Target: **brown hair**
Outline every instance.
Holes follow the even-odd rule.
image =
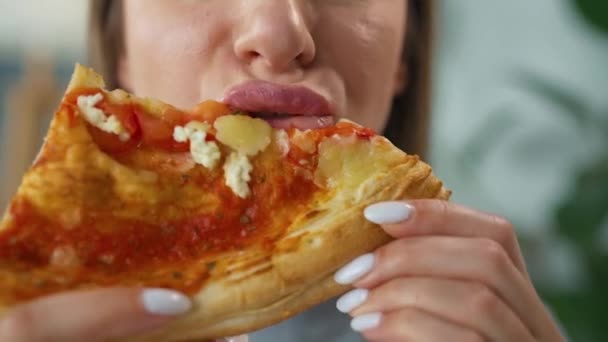
[[[407,76],[407,83],[403,93],[395,97],[387,126],[383,133],[398,146],[409,153],[415,153],[423,157],[426,155],[429,137],[432,49],[434,19],[433,15],[434,11],[433,0],[408,0],[408,11],[407,32],[404,46],[403,59]],[[103,75],[110,88],[119,87],[117,76],[117,65],[118,57],[123,48],[122,21],[122,0],[91,0],[90,12],[89,45],[89,64]]]

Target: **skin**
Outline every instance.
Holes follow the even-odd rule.
[[[228,0],[154,1],[130,0],[125,3],[125,27],[126,53],[120,64],[119,78],[121,85],[141,95],[155,97],[185,108],[190,108],[204,99],[221,99],[230,88],[249,80],[263,80],[283,84],[306,86],[325,97],[335,109],[338,116],[352,119],[368,127],[380,130],[384,127],[394,90],[395,71],[399,67],[405,23],[405,0],[374,1],[350,0],[284,0],[262,1]]]
[[[358,0],[130,0],[125,2],[126,53],[120,58],[119,77],[122,86],[142,96],[152,96],[182,107],[191,107],[205,99],[220,99],[229,88],[248,80],[259,79],[277,83],[303,85],[321,94],[332,103],[338,116],[347,117],[381,132],[387,121],[391,100],[404,83],[399,58],[401,54],[406,18],[406,0],[364,1]],[[368,300],[349,313],[354,317],[373,312],[383,313],[380,325],[362,332],[369,341],[562,341],[557,328],[538,297],[528,276],[513,228],[505,219],[458,205],[432,200],[409,202],[413,213],[406,221],[382,226],[395,240],[376,250],[374,268],[352,285],[369,291]],[[0,340],[33,341],[42,336],[49,340],[71,341],[92,338],[124,337],[165,324],[171,317],[146,314],[139,299],[140,289],[105,289],[96,291],[62,294],[35,301],[15,310],[0,322]]]

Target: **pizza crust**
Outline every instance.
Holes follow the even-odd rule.
[[[260,248],[230,253],[217,257],[217,265],[199,292],[192,297],[195,306],[191,312],[174,320],[166,327],[139,337],[126,339],[130,341],[180,341],[207,339],[238,335],[260,329],[287,319],[318,304],[343,293],[350,288],[333,282],[333,273],[340,267],[359,255],[370,252],[391,240],[380,227],[365,220],[362,212],[366,206],[380,201],[431,198],[448,200],[450,193],[433,173],[431,168],[417,157],[405,154],[384,138],[378,136],[365,143],[370,152],[362,163],[361,154],[356,144],[344,145],[335,157],[344,159],[315,177],[332,186],[332,191],[324,198],[316,198],[316,205],[307,212],[300,213],[283,238],[277,242],[271,252]],[[78,65],[67,91],[85,87],[104,88],[103,78],[91,70]],[[148,99],[140,100],[152,114],[159,113],[169,105]],[[108,92],[113,101],[126,101],[131,96],[123,91]],[[64,129],[59,121],[54,120],[51,134],[58,134]],[[86,140],[91,140],[85,129],[76,134]],[[0,230],[6,226],[10,217],[6,215],[0,225]],[[0,316],[7,310],[0,302]],[[210,260],[201,260],[202,268]]]

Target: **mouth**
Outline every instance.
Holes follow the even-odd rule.
[[[262,81],[250,81],[230,89],[227,93],[222,102],[233,108],[247,112],[250,116],[266,120],[272,127],[282,129],[295,128],[303,130],[327,127],[335,124],[336,119],[330,104],[324,97],[305,87],[297,86],[284,86]]]

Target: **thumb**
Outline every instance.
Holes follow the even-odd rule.
[[[91,336],[98,340],[104,340],[131,336],[164,325],[173,317],[188,312],[191,307],[191,302],[186,296],[178,292],[162,289],[144,289],[112,288],[98,290],[66,293],[45,297],[20,306],[11,311],[0,322],[0,341],[91,341]]]

